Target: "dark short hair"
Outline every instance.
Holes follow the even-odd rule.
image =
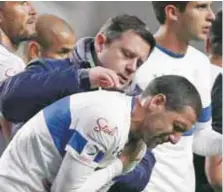
[[[154,96],[158,94],[163,94],[166,96],[167,100],[166,105],[166,109],[171,111],[182,112],[186,106],[189,106],[193,108],[196,114],[197,118],[197,120],[200,116],[202,109],[202,105],[200,96],[197,90],[193,84],[191,83],[185,78],[181,76],[173,75],[164,75],[166,76],[161,76],[154,79],[147,87],[143,92],[142,94],[142,98],[145,98],[149,96]]]
[[[211,48],[212,54],[220,56],[222,56],[222,9],[220,9],[216,14],[216,19],[213,21],[212,26],[210,33]]]
[[[190,1],[152,1],[153,8],[155,13],[156,17],[160,24],[165,24],[166,19],[165,8],[166,6],[171,5],[175,6],[177,8],[183,13],[186,8],[186,7],[189,2]]]
[[[109,18],[107,22],[103,25],[99,32],[104,34],[106,37],[108,41],[108,43],[111,42],[116,39],[120,38],[123,34],[124,32],[131,31],[135,32],[138,35],[149,44],[151,48],[150,52],[152,51],[155,46],[156,43],[154,38],[148,27],[142,20],[135,16],[124,14]]]

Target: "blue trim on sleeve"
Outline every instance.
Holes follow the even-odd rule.
[[[75,130],[68,144],[76,151],[80,154],[83,150],[87,143],[87,141],[79,132]]]
[[[182,54],[179,54],[172,52],[165,48],[160,46],[161,45],[156,44],[156,47],[163,52],[172,57],[177,58],[182,58],[186,55]]]
[[[43,108],[43,112],[46,124],[49,130],[51,136],[53,140],[56,147],[62,156],[64,156],[65,152],[65,147],[67,143],[72,135],[74,131],[75,130],[69,129],[71,124],[70,102],[70,97],[66,97],[52,104],[44,109]]]
[[[94,161],[98,163],[103,159],[104,155],[105,154],[101,151],[99,151],[99,152],[95,158]]]
[[[193,134],[196,129],[194,125],[189,131],[184,132],[183,136],[189,136],[193,135]]]
[[[198,122],[202,122],[200,123],[205,122],[206,122],[210,120],[212,115],[212,110],[211,105],[205,108],[203,108],[201,115],[198,121]]]

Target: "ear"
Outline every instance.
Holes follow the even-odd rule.
[[[97,53],[102,51],[103,47],[106,42],[106,38],[105,35],[101,34],[103,33],[98,33],[95,38],[95,49]]]
[[[165,8],[166,21],[177,21],[178,19],[179,14],[180,12],[179,11],[175,6],[171,5],[167,5]]]
[[[40,57],[41,57],[40,46],[37,42],[33,41],[30,41],[28,44],[27,54],[28,62],[29,62],[34,59],[36,59]]]
[[[205,50],[207,54],[211,54],[211,42],[209,37],[208,37],[205,42]]]
[[[3,9],[4,8],[0,7],[0,25],[2,23],[3,19]]]
[[[167,100],[166,96],[163,94],[160,94],[156,95],[150,98],[150,101],[146,104],[145,102],[145,104],[147,108],[148,109],[152,111],[160,111],[165,109],[166,100]]]

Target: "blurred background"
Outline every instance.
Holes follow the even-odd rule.
[[[75,31],[78,38],[86,36],[94,36],[97,32],[101,26],[109,17],[114,16],[118,14],[125,13],[137,16],[146,22],[150,28],[152,32],[156,31],[158,27],[158,23],[153,12],[152,6],[150,1],[94,1],[48,1],[43,2],[39,1],[34,1],[33,3],[39,13],[48,13],[57,15],[66,20],[72,26]],[[213,1],[212,7],[215,12],[222,7],[222,1]],[[202,51],[204,50],[204,44],[201,42],[192,42],[193,45]]]

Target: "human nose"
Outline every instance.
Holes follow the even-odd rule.
[[[37,13],[33,5],[29,2],[28,1],[29,9],[29,14],[31,15],[35,15],[33,16],[37,15]]]
[[[129,74],[135,73],[137,69],[137,62],[138,62],[136,58],[134,59],[129,63],[127,64],[126,69],[126,70],[128,73]]]
[[[182,134],[178,133],[172,133],[174,134],[170,134],[169,137],[169,141],[173,144],[174,144],[178,143],[181,138]]]
[[[216,18],[214,13],[212,9],[210,8],[208,13],[208,17],[207,17],[209,21],[214,21],[215,19]]]

